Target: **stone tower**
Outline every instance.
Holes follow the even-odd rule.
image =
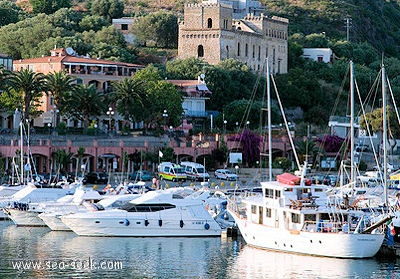
[[[203,60],[211,64],[216,64],[225,59],[231,58],[236,59],[248,65],[254,71],[264,71],[265,59],[269,57],[271,69],[273,73],[287,73],[288,49],[287,39],[288,37],[288,20],[283,18],[275,17],[268,17],[264,15],[257,16],[249,15],[242,19],[233,19],[233,10],[231,5],[220,3],[204,3],[200,4],[189,4],[185,6],[184,15],[184,20],[179,23],[178,58],[183,59],[194,57]]]

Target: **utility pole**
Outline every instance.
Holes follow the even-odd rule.
[[[344,20],[345,21],[346,33],[346,39],[349,43],[350,40],[349,39],[349,30],[352,26],[352,18],[347,16]]]

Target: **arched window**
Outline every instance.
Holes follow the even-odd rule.
[[[197,50],[197,54],[199,58],[202,57],[204,57],[204,47],[201,45],[199,45]]]
[[[237,56],[240,57],[240,43],[238,43],[237,48]]]
[[[228,60],[229,58],[229,46],[226,46],[227,58]]]
[[[213,19],[209,18],[207,20],[207,28],[212,28],[212,20]]]
[[[245,44],[245,57],[248,57],[248,44]]]

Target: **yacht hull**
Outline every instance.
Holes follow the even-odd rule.
[[[210,217],[207,219],[182,219],[183,225],[179,218],[153,218],[149,216],[134,214],[127,214],[125,211],[120,213],[107,216],[80,217],[78,214],[65,215],[61,217],[62,222],[78,235],[85,236],[119,236],[142,237],[162,237],[169,236],[173,237],[184,236],[200,236],[204,237],[209,236],[221,236],[221,227]]]
[[[5,210],[9,217],[14,223],[15,225],[20,226],[46,226],[46,225],[38,216],[40,212],[28,211],[16,209],[8,208],[9,209],[5,209]]]
[[[39,217],[51,230],[56,231],[71,231],[71,229],[62,222],[60,216],[61,218],[61,215],[42,213],[38,215],[40,216]]]
[[[239,217],[233,213],[231,213],[241,233],[247,244],[260,248],[286,252],[295,253],[318,256],[341,258],[369,258],[374,256],[379,250],[382,245],[384,238],[384,234],[375,234],[333,233],[327,233],[290,230],[275,228],[264,225],[253,223]]]

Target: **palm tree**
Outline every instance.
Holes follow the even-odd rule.
[[[72,93],[76,84],[74,83],[76,79],[62,71],[58,72],[50,73],[46,76],[47,88],[48,92],[52,94],[54,98],[55,104],[60,110],[62,114],[65,110],[64,105],[68,98]]]
[[[85,148],[83,147],[79,147],[76,156],[77,154],[77,161],[75,174],[75,178],[77,178],[78,174],[78,170],[81,163],[81,161],[85,152]]]
[[[71,159],[73,155],[73,153],[69,152],[68,154],[64,149],[60,149],[53,153],[54,158],[56,166],[57,166],[57,174],[62,173],[66,174],[65,173],[67,172],[66,169],[68,165],[71,161]]]
[[[7,90],[9,81],[10,74],[11,72],[6,69],[3,65],[0,65],[0,93],[4,92],[3,91],[3,90]]]
[[[69,114],[77,119],[82,121],[85,129],[87,129],[89,125],[90,118],[93,117],[99,116],[104,113],[107,109],[107,104],[105,101],[105,96],[97,91],[93,85],[88,86],[86,85],[78,85],[75,89],[73,94],[69,95],[65,105],[65,109]]]
[[[125,120],[131,120],[136,121],[141,120],[136,117],[140,112],[143,108],[143,100],[146,95],[145,90],[143,87],[144,82],[131,78],[126,78],[121,81],[117,82],[113,82],[114,96],[113,96],[116,103],[116,107],[119,114],[123,116]]]
[[[46,92],[46,87],[45,76],[40,73],[35,73],[31,70],[27,69],[22,70],[17,72],[12,72],[9,80],[10,88],[20,95],[22,100],[22,108],[20,108],[22,111],[22,120],[29,119],[31,114],[40,101],[40,99],[43,95],[43,92]]]

